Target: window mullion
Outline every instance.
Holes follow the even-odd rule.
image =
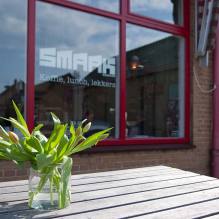
[[[128,3],[127,0],[121,0],[120,3],[122,18],[120,22],[120,53],[121,57],[120,76],[120,139],[125,139],[126,133],[126,120],[125,116],[126,112],[126,21],[127,7]]]
[[[27,75],[26,94],[26,100],[25,107],[26,115],[28,126],[30,131],[33,129],[34,125],[34,81],[35,61],[35,4],[36,4],[35,0],[29,0],[28,3],[28,22],[27,27],[28,25],[27,48]]]

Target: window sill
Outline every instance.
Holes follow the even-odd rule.
[[[156,144],[154,145],[138,145],[120,146],[107,146],[97,146],[80,153],[91,153],[108,152],[112,152],[129,151],[145,151],[164,150],[178,150],[189,149],[193,149],[197,147],[191,144]]]

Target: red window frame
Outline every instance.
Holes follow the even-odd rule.
[[[190,16],[189,7],[189,0],[183,0],[183,17],[184,21],[182,26],[170,24],[154,19],[134,14],[130,12],[129,4],[129,0],[120,0],[120,13],[116,13],[110,12],[84,5],[68,1],[69,0],[28,0],[28,15],[27,58],[27,75],[26,98],[26,112],[27,122],[30,130],[32,130],[34,126],[34,82],[35,60],[35,38],[36,6],[36,2],[43,2],[52,4],[93,14],[120,21],[120,60],[121,58],[120,67],[120,128],[119,126],[120,134],[119,139],[112,139],[102,142],[100,146],[130,146],[139,145],[144,148],[150,148],[152,144],[156,149],[156,145],[160,145],[160,148],[164,148],[168,144],[177,147],[177,145],[190,143],[190,75],[189,71],[190,67],[190,43],[189,14]],[[159,138],[161,137],[145,138],[126,138],[125,134],[126,126],[125,111],[126,113],[126,40],[126,24],[128,23],[138,25],[144,27],[162,31],[183,37],[185,41],[185,101],[185,133],[183,138],[169,137]]]

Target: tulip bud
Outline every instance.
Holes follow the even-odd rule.
[[[82,124],[84,124],[87,120],[88,119],[84,119],[81,123]]]
[[[11,141],[16,144],[19,142],[19,137],[13,132],[9,131],[8,134]]]
[[[82,128],[79,126],[76,131],[75,134],[77,136],[83,135],[82,134]]]
[[[91,122],[87,123],[83,129],[84,134],[85,133],[88,132],[91,126]]]
[[[2,126],[0,126],[0,137],[1,137],[6,140],[10,139],[9,138],[9,135],[8,134]]]

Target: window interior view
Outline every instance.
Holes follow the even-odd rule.
[[[126,67],[127,74],[127,80],[126,84],[127,88],[127,133],[128,137],[174,137],[183,136],[183,102],[184,82],[183,78],[184,70],[184,63],[182,59],[184,52],[183,40],[179,38],[166,33],[156,31],[134,25],[127,25],[127,69]]]
[[[119,99],[116,98],[119,96],[119,77],[120,73],[119,66],[119,25],[118,21],[94,15],[39,2],[37,5],[36,54],[35,91],[35,121],[41,123],[47,122],[47,126],[43,127],[49,132],[53,124],[49,112],[51,111],[55,113],[64,121],[71,121],[76,125],[86,118],[93,123],[92,127],[88,134],[105,129],[109,127],[115,127],[111,133],[112,137],[118,137],[119,134],[118,125]],[[78,26],[78,18],[83,25]],[[52,15],[48,17],[49,12]],[[51,16],[54,14],[58,16]]]
[[[27,30],[27,0],[22,0],[25,7],[21,7],[17,0],[12,4],[19,6],[14,8],[10,2],[4,0],[1,16],[5,22],[16,27],[20,24],[21,28],[17,31],[6,31],[7,25],[1,30],[2,51],[0,60],[1,64],[0,68],[4,75],[4,80],[0,81],[1,96],[0,101],[2,115],[6,117],[13,112],[9,98],[14,99],[26,116],[33,115],[33,124],[44,123],[43,131],[48,135],[54,126],[49,112],[54,112],[63,122],[71,122],[77,127],[80,122],[86,118],[93,123],[92,127],[87,136],[97,131],[113,127],[108,141],[118,140],[120,142],[133,139],[137,141],[141,139],[146,142],[151,138],[185,138],[185,132],[185,38],[184,34],[178,31],[183,28],[183,9],[182,2],[178,0],[165,0],[159,5],[154,1],[148,1],[130,0],[127,12],[123,13],[119,0],[112,1],[72,0],[73,7],[67,7],[61,4],[53,4],[42,1],[35,1],[35,25],[29,30],[29,34],[34,36],[35,41],[31,44],[33,49],[30,57],[26,57],[28,35]],[[33,75],[35,88],[28,86],[30,75]],[[7,121],[0,122],[7,129],[13,129]],[[77,10],[77,5],[87,8],[92,11]],[[104,14],[92,13],[93,9],[103,10]],[[27,72],[27,66],[34,66],[33,70]],[[156,23],[164,23],[161,29],[157,27]],[[28,101],[33,103],[34,108],[30,109]],[[147,18],[154,23],[149,26]],[[120,21],[123,16],[124,22]]]

